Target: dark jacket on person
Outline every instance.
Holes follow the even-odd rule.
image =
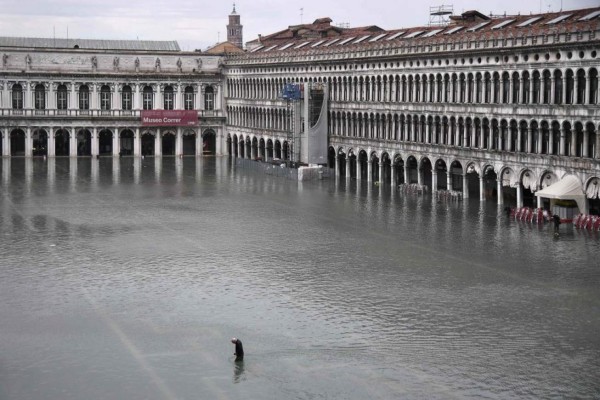
[[[236,360],[243,360],[244,356],[244,352],[242,343],[240,339],[237,339],[235,343],[235,350]]]

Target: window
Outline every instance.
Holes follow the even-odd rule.
[[[173,87],[171,86],[166,86],[164,89],[164,109],[167,110],[173,110],[174,108],[174,94]]]
[[[210,86],[205,89],[205,110],[214,110],[214,89]]]
[[[34,96],[35,108],[37,110],[44,110],[45,108],[45,89],[44,85],[41,84],[37,84],[35,88]]]
[[[62,84],[58,86],[57,91],[57,109],[60,110],[66,110],[68,106],[68,102],[67,89],[66,85]]]
[[[130,86],[127,85],[123,87],[122,92],[122,109],[128,111],[132,110],[132,90]]]
[[[89,110],[89,89],[87,85],[82,85],[79,89],[79,109],[82,110]]]
[[[110,88],[108,85],[104,85],[101,87],[100,100],[101,106],[101,110],[110,110],[111,108],[111,95]]]
[[[19,84],[15,84],[12,89],[12,104],[13,104],[12,108],[20,110],[23,109],[23,90],[21,85]]]
[[[143,90],[143,109],[145,110],[149,110],[153,109],[153,91],[152,87],[148,86],[145,86]]]
[[[185,89],[184,96],[184,106],[185,110],[193,110],[194,108],[194,92],[193,87],[189,86],[188,85]]]

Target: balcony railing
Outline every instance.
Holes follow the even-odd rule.
[[[0,109],[0,117],[62,117],[60,118],[69,117],[75,118],[79,117],[83,118],[98,117],[112,117],[135,118],[141,118],[141,110],[98,110],[58,109],[11,109]],[[197,110],[199,118],[220,118],[225,116],[222,110]]]

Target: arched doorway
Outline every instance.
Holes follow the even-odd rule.
[[[233,141],[231,137],[228,133],[226,141],[227,150],[227,154],[228,156],[232,156],[233,152]]]
[[[380,160],[376,153],[372,153],[371,156],[371,178],[373,182],[380,182],[379,171]]]
[[[77,134],[77,156],[91,156],[91,133],[86,129],[80,130]]]
[[[259,159],[264,160],[266,157],[266,150],[265,141],[262,137],[259,141],[258,148],[259,148],[258,155]]]
[[[267,160],[269,160],[273,158],[273,143],[271,139],[269,139],[268,141],[267,139],[266,150],[266,156]]]
[[[275,141],[274,152],[274,158],[279,159],[283,158],[282,157],[282,153],[281,144],[279,140],[277,140]]]
[[[258,141],[256,137],[255,136],[252,140],[251,149],[251,157],[252,159],[256,159],[258,156]]]
[[[25,156],[25,135],[24,131],[20,129],[16,129],[11,132],[10,137],[10,142],[11,156]]]
[[[365,179],[367,176],[367,167],[368,157],[366,151],[362,150],[360,150],[358,155],[357,162],[357,179]]]
[[[349,149],[347,153],[346,159],[346,163],[349,163],[349,168],[347,167],[349,171],[349,178],[355,178],[356,180],[356,170],[357,158],[352,149]]]
[[[175,144],[176,140],[175,135],[173,132],[166,132],[162,134],[161,142],[162,152],[163,157],[164,156],[174,156],[175,154]]]
[[[418,163],[415,157],[413,156],[409,156],[406,161],[405,167],[407,171],[408,182],[404,182],[407,184],[418,183]]]
[[[455,161],[451,163],[450,172],[451,190],[461,192],[463,191],[463,170],[462,165],[459,161]]]
[[[99,155],[106,156],[112,156],[113,152],[113,132],[107,129],[105,129],[101,131],[100,130],[98,138],[99,148],[98,146]]]
[[[202,142],[203,142],[202,146],[203,150],[202,150],[204,155],[215,155],[216,153],[216,133],[212,130],[206,130],[203,135],[202,138]]]
[[[33,156],[47,156],[47,150],[48,135],[46,131],[42,129],[38,129],[33,132],[32,137],[32,146],[33,144],[32,153]]]
[[[54,137],[55,139],[55,156],[68,156],[70,155],[69,151],[70,147],[70,137],[69,132],[63,129],[61,129],[56,132]]]
[[[142,134],[141,143],[142,149],[142,155],[145,156],[154,156],[155,154],[155,135],[149,132],[146,132]]]
[[[439,158],[435,163],[435,169],[437,176],[437,184],[435,188],[432,187],[432,190],[448,190],[448,181],[447,183],[448,171],[447,166],[445,161]]]
[[[506,204],[516,205],[517,193],[517,187],[519,183],[518,178],[514,171],[510,168],[506,168],[501,172],[502,186],[502,193],[498,194],[503,198],[502,202]]]
[[[402,156],[397,155],[394,160],[393,166],[391,167],[395,169],[395,182],[393,182],[394,186],[400,185],[405,183],[404,178],[404,160],[400,157]]]
[[[334,148],[333,147],[329,147],[328,152],[328,167],[332,169],[336,168],[335,167],[335,163],[336,153]]]
[[[282,151],[282,159],[286,160],[290,160],[289,159],[290,154],[289,153],[288,142],[286,141],[283,142]]]
[[[497,178],[498,180],[497,174],[492,166],[489,165],[483,168],[484,190],[484,200],[493,200],[497,201],[498,196],[497,189]]]
[[[131,130],[125,129],[127,130],[122,131],[120,135],[120,150],[119,154],[123,156],[128,155],[133,155],[134,151],[134,134]]]
[[[381,158],[381,162],[383,166],[382,171],[383,175],[379,179],[381,183],[390,184],[391,182],[391,160],[388,153],[383,153]]]
[[[192,130],[187,130],[183,132],[182,141],[182,154],[185,156],[196,156],[196,132]]]
[[[432,186],[432,165],[430,160],[426,157],[425,157],[421,160],[420,171],[421,169],[422,178],[421,185],[429,187],[431,190]]]

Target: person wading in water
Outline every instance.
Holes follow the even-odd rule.
[[[236,357],[235,361],[243,361],[244,356],[244,352],[243,347],[241,340],[236,338],[232,338],[231,341],[235,346],[235,352],[234,354]]]

